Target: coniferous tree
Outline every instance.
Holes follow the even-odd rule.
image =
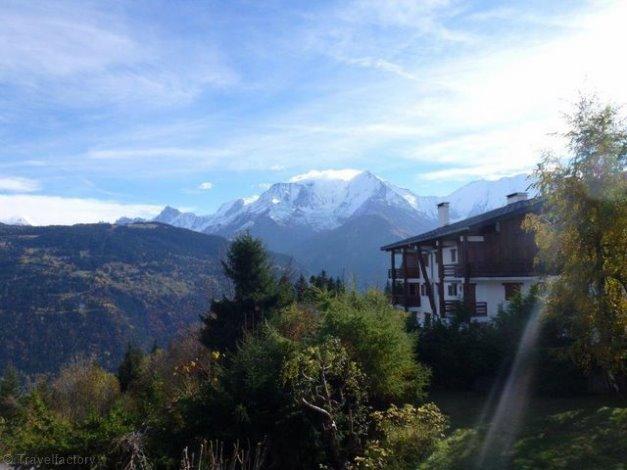
[[[11,364],[5,368],[4,374],[0,380],[0,416],[9,416],[13,414],[18,407],[17,402],[20,392],[20,381],[18,372]]]
[[[117,377],[120,385],[120,389],[123,393],[131,389],[134,383],[136,383],[141,376],[141,369],[144,358],[144,354],[142,350],[129,343],[126,350],[124,357],[117,371]]]
[[[297,301],[302,302],[306,295],[309,285],[303,274],[301,274],[296,282],[294,287]]]
[[[202,318],[204,325],[201,335],[201,340],[208,348],[220,351],[230,350],[234,348],[246,332],[255,330],[269,313],[280,305],[282,297],[279,292],[279,286],[273,274],[269,259],[261,241],[253,237],[248,232],[237,237],[232,244],[227,255],[227,260],[222,263],[226,276],[233,282],[234,294],[232,300],[224,297],[220,300],[213,300],[209,313]]]

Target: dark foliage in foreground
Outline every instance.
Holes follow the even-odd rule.
[[[528,296],[516,296],[506,307],[501,309],[494,322],[487,323],[469,322],[462,319],[449,322],[436,321],[418,330],[418,359],[433,370],[432,384],[435,389],[452,390],[472,390],[489,391],[492,386],[505,379],[516,353],[520,338],[534,308],[541,308],[538,289],[534,289]],[[563,337],[554,321],[546,316],[543,321],[540,339],[535,361],[536,389],[538,393],[553,395],[567,395],[584,394],[588,392],[588,380],[569,358],[562,353],[562,344],[569,339]]]

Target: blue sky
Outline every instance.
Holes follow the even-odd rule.
[[[444,194],[471,180],[509,175],[530,170],[544,149],[560,148],[549,133],[562,129],[562,115],[582,90],[619,104],[627,102],[627,66],[622,59],[627,38],[627,2],[589,1],[468,2],[439,0],[413,1],[222,1],[30,2],[0,1],[0,218],[21,215],[36,223],[65,223],[114,219],[120,215],[149,215],[168,204],[207,214],[229,199],[257,194],[268,185],[313,170],[363,168],[420,194]]]

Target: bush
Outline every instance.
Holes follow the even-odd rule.
[[[105,371],[92,360],[80,359],[63,368],[51,384],[50,407],[62,417],[74,422],[83,421],[93,414],[98,416],[104,415],[110,410],[120,393],[119,385],[115,376]]]
[[[319,335],[322,340],[332,337],[339,338],[353,359],[365,374],[371,401],[376,407],[385,407],[393,403],[414,402],[424,397],[430,374],[428,370],[416,361],[414,349],[415,337],[406,331],[406,313],[390,306],[387,298],[380,292],[372,291],[362,295],[353,292],[324,299],[320,307],[322,314]]]
[[[429,458],[418,467],[421,470],[466,470],[476,467],[475,460],[479,451],[479,431],[472,429],[459,429],[446,439],[436,443],[434,452],[429,457]]]
[[[418,360],[431,367],[433,374],[433,386],[439,389],[458,390],[485,389],[496,380],[505,378],[515,357],[520,339],[534,310],[542,306],[538,304],[537,289],[534,288],[528,295],[515,297],[505,308],[501,308],[493,322],[486,323],[455,321],[448,323],[437,321],[419,330],[418,350]],[[537,392],[550,395],[572,395],[586,392],[586,379],[570,359],[564,353],[564,342],[568,342],[554,321],[550,318],[543,317],[539,341],[536,346],[538,360],[535,368]]]
[[[433,387],[440,389],[454,389],[469,390],[476,387],[482,380],[492,381],[497,375],[505,357],[502,342],[496,329],[491,325],[481,324],[473,322],[469,324],[454,324],[450,325],[436,321],[420,331],[417,350],[419,360],[430,367],[433,372]]]
[[[413,469],[432,452],[437,442],[444,438],[444,433],[447,427],[447,419],[434,404],[427,404],[417,408],[406,403],[401,409],[393,405],[385,412],[377,411],[371,415],[377,438],[368,442],[363,455],[355,459],[352,467],[356,469],[385,469],[396,470]]]

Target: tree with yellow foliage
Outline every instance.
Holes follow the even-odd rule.
[[[618,110],[611,106],[601,106],[596,99],[582,98],[573,114],[567,118],[571,129],[563,136],[568,140],[569,159],[565,161],[547,154],[535,172],[536,181],[535,185],[544,201],[543,214],[529,216],[525,225],[535,232],[539,250],[539,261],[551,272],[559,274],[549,283],[546,307],[548,318],[556,322],[563,337],[568,339],[567,352],[578,365],[590,373],[602,373],[610,387],[617,391],[624,387],[627,372],[627,181],[625,170],[627,159],[627,128],[619,117]]]

